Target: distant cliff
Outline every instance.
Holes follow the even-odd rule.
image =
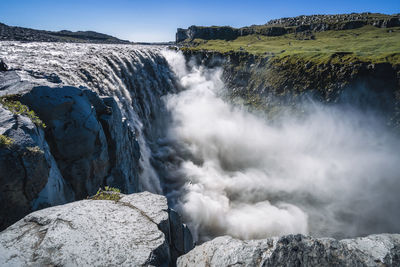
[[[55,32],[53,31],[38,30],[27,28],[9,26],[0,22],[0,41],[27,41],[50,42],[63,42],[86,43],[96,43],[119,44],[129,44],[130,42],[126,40],[121,40],[115,37],[108,35],[91,31],[81,31],[73,32],[65,30]]]
[[[214,40],[214,39],[225,40],[233,40],[241,36],[256,34],[267,36],[280,36],[289,33],[297,33],[309,31],[318,32],[332,30],[338,30],[355,29],[367,25],[372,25],[381,28],[388,28],[400,26],[400,14],[388,15],[376,13],[351,13],[353,14],[329,15],[322,15],[300,16],[292,18],[285,18],[272,20],[263,25],[255,25],[239,28],[234,28],[227,26],[213,26],[209,27],[195,26],[191,26],[187,29],[178,28],[176,35],[176,42],[180,43],[184,41],[191,41],[195,39]]]

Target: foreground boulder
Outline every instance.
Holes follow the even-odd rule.
[[[191,234],[182,223],[170,218],[177,215],[174,211],[168,209],[167,201],[164,196],[144,192],[130,195],[120,195],[120,200],[84,200],[41,210],[30,214],[0,233],[0,266],[139,266],[148,265],[163,266],[174,265],[176,259],[175,255],[181,255],[191,249],[193,245]],[[185,243],[190,245],[186,251],[177,251],[176,248],[183,247]],[[173,238],[172,233],[176,232],[184,233],[179,239]]]
[[[179,258],[177,262],[177,266],[400,266],[400,234],[382,234],[378,235],[372,235],[361,238],[340,240],[340,241],[330,238],[314,238],[301,235],[290,235],[279,238],[272,238],[260,240],[252,240],[246,241],[238,240],[228,236],[219,237],[211,241],[205,243],[197,247],[187,254]]]

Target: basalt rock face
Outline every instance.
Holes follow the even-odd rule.
[[[176,41],[179,42],[183,41],[186,39],[192,40],[196,38],[199,38],[207,40],[215,39],[230,40],[236,39],[240,34],[239,30],[228,26],[224,27],[199,27],[192,25],[187,30],[183,29],[178,29],[176,37]]]
[[[192,251],[178,259],[177,266],[293,266],[399,266],[400,262],[400,234],[380,234],[354,239],[337,240],[330,238],[314,238],[301,235],[290,235],[279,238],[272,238],[260,240],[253,240],[245,241],[234,239],[228,236],[220,237],[196,247]]]
[[[33,88],[30,92],[21,97],[21,102],[32,108],[48,126],[46,133],[46,138],[63,176],[72,186],[76,195],[76,199],[81,199],[96,192],[98,188],[107,184],[119,188],[124,192],[138,192],[138,161],[140,156],[138,146],[133,134],[129,129],[125,121],[123,122],[121,113],[115,101],[112,97],[101,98],[95,93],[89,90],[70,87],[53,88],[42,86]]]
[[[103,200],[85,200],[46,209],[32,213],[0,233],[0,266],[7,266],[146,266],[162,266],[175,265],[176,257],[189,251],[193,246],[190,233],[186,232],[180,239],[172,238],[171,233],[178,232],[185,228],[180,220],[171,219],[172,210],[168,210],[166,197],[144,192],[130,195],[121,195],[121,199],[117,201]],[[183,247],[184,242],[191,243],[187,250],[177,251],[176,247]]]
[[[114,98],[110,97],[102,97],[101,100],[104,106],[111,112],[102,113],[97,113],[98,118],[103,128],[107,141],[110,168],[108,174],[106,181],[107,185],[121,189],[124,192],[139,192],[139,179],[138,175],[140,172],[139,164],[140,154],[140,150],[138,142],[135,137],[134,133],[130,130],[127,121],[123,120],[121,112]],[[86,94],[92,94],[96,99],[100,100],[95,93],[85,90]]]
[[[2,230],[22,217],[33,210],[44,206],[62,204],[73,199],[73,193],[70,188],[66,185],[51,154],[42,129],[34,124],[28,117],[14,114],[0,105],[0,134],[6,136],[11,139],[12,144],[8,146],[2,145],[0,149],[0,230]]]
[[[25,104],[35,111],[48,127],[46,133],[52,152],[65,179],[71,183],[77,198],[81,199],[88,195],[93,195],[97,190],[101,186],[108,173],[109,168],[107,142],[103,129],[96,116],[96,109],[92,107],[91,103],[82,90],[72,87],[52,88],[44,87],[36,87],[21,98],[21,102]]]
[[[14,71],[0,71],[0,96],[3,96],[11,94],[21,94],[25,92],[27,92],[32,89],[33,85],[28,82],[24,81],[21,81],[21,79],[18,74]]]

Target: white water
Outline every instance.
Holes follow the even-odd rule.
[[[121,108],[124,117],[128,122],[137,139],[140,146],[140,178],[139,191],[145,190],[157,193],[162,193],[160,179],[150,162],[152,152],[148,143],[157,138],[157,133],[152,132],[152,124],[158,124],[155,114],[159,113],[162,105],[160,97],[167,92],[174,92],[175,88],[169,71],[164,60],[160,55],[161,47],[150,46],[90,44],[56,43],[36,43],[0,42],[0,58],[5,59],[10,68],[15,69],[22,79],[41,85],[55,86],[68,85],[77,87],[82,86],[89,88],[100,95],[113,96]],[[45,78],[52,74],[60,77],[60,83],[53,83]],[[127,193],[134,192],[139,189],[131,185]]]
[[[288,113],[271,122],[224,102],[218,95],[225,89],[221,77],[222,72],[218,69],[211,70],[193,65],[187,68],[182,55],[170,52],[163,53],[186,91],[171,95],[165,100],[174,120],[168,137],[176,143],[176,153],[181,155],[182,160],[174,175],[185,184],[171,193],[171,198],[178,198],[176,208],[181,211],[196,237],[201,241],[225,234],[244,239],[250,239],[294,233],[342,237],[384,232],[399,231],[400,207],[400,152],[399,140],[391,135],[373,114],[362,114],[354,110],[341,107],[324,107],[312,103],[304,104],[305,115],[297,116]]]

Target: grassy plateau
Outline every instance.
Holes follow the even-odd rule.
[[[367,25],[357,29],[347,30],[334,30],[319,32],[313,32],[311,36],[307,36],[302,33],[290,33],[280,36],[267,36],[256,34],[238,37],[237,39],[231,41],[194,39],[189,46],[182,48],[195,51],[204,50],[225,53],[234,51],[241,51],[260,56],[271,56],[280,59],[288,56],[293,59],[300,59],[317,63],[341,63],[359,61],[364,62],[377,63],[388,62],[395,65],[400,64],[400,27],[384,28],[378,28],[371,25]]]

